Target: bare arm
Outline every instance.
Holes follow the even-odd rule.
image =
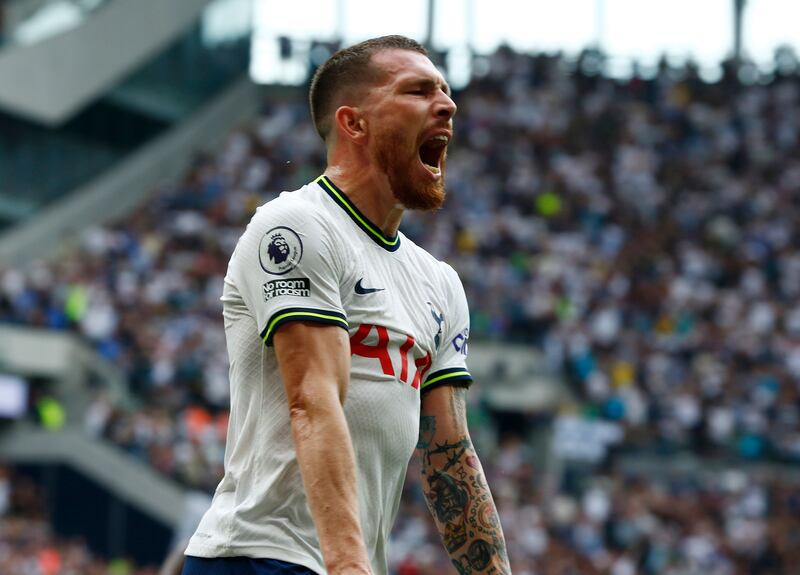
[[[184,555],[187,545],[187,541],[183,541],[172,549],[163,563],[159,571],[159,575],[180,575],[183,569],[185,560],[185,555]]]
[[[458,387],[442,386],[423,394],[418,449],[422,466],[422,484],[426,500],[451,561],[461,575],[486,574],[511,574],[504,537],[494,502],[469,435],[466,423],[466,390]]]
[[[284,326],[275,334],[274,345],[289,404],[293,438],[304,486],[317,531],[327,572],[332,575],[343,573],[372,573],[360,525],[355,470],[355,458],[343,407],[349,380],[350,352],[347,332],[338,327],[292,322]]]

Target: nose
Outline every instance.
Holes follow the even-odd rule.
[[[451,119],[455,114],[457,110],[456,104],[448,94],[442,90],[440,92],[440,96],[437,100],[435,110],[435,115],[439,118],[447,120]]]

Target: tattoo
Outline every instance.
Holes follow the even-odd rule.
[[[451,553],[463,547],[467,540],[467,529],[464,520],[449,522],[445,524],[445,529],[442,535],[443,544],[449,553]]]
[[[422,450],[422,482],[426,502],[433,516],[452,563],[460,575],[510,575],[510,567],[499,517],[477,456],[468,435],[453,435],[437,429],[436,416],[425,415],[420,418],[420,433],[417,447]],[[448,410],[442,417],[459,423],[466,421],[466,389],[454,387],[449,397]]]
[[[485,571],[491,574],[501,574],[506,573],[505,566],[497,567],[491,565],[493,559],[498,558],[502,559],[507,565],[508,561],[505,552],[504,546],[495,539],[491,543],[482,539],[476,539],[471,543],[466,552],[459,557],[451,560],[452,563],[461,575],[470,575],[476,572],[481,572]]]
[[[477,531],[483,534],[491,535],[497,532],[500,526],[494,506],[489,501],[485,501],[478,506],[473,506],[470,510],[470,524],[474,526]]]
[[[449,440],[437,444],[432,437],[427,443],[422,459],[423,486],[429,508],[437,523],[444,545],[460,575],[490,574],[503,575],[510,573],[508,560],[500,522],[491,494],[468,436],[462,436],[455,441]]]
[[[469,498],[467,484],[446,473],[436,472],[429,481],[429,497],[434,515],[444,527],[442,534],[444,545],[449,552],[459,549],[467,542],[467,528],[463,511],[467,506]]]
[[[444,454],[448,456],[447,461],[442,470],[447,471],[460,460],[468,448],[472,447],[471,442],[467,437],[463,437],[455,443],[450,445],[446,440],[444,444],[438,445],[432,449],[428,448],[425,456],[430,466],[432,456],[440,454]]]
[[[470,575],[471,571],[466,568],[462,564],[460,560],[455,559],[451,559],[451,562],[456,569],[458,571],[459,575]]]
[[[463,514],[463,509],[467,505],[469,498],[467,490],[468,488],[464,482],[458,480],[446,473],[442,473],[436,472],[429,481],[430,492],[433,506],[436,513],[437,518],[442,522],[450,521]]]
[[[489,564],[489,562],[494,551],[490,544],[483,540],[474,540],[467,551],[466,557],[469,564],[472,569],[485,569]]]
[[[420,416],[419,435],[417,446],[418,449],[427,449],[430,445],[436,430],[436,418],[432,416]]]
[[[460,561],[456,559],[451,559],[451,562],[456,569],[458,571],[459,575],[469,575],[470,572],[466,570],[465,569],[462,565]]]

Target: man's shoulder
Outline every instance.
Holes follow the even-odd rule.
[[[282,266],[276,265],[276,271],[285,272],[293,260],[287,254],[294,254],[298,259],[307,248],[316,252],[321,244],[337,246],[335,226],[331,226],[325,204],[320,201],[320,192],[311,184],[294,191],[281,193],[278,197],[258,207],[240,238],[231,261],[249,257],[256,252],[263,261],[270,257],[288,262]]]
[[[250,223],[260,227],[289,222],[296,225],[315,225],[326,220],[325,213],[325,207],[322,201],[322,197],[315,184],[308,184],[297,190],[281,192],[279,196],[258,207]]]
[[[413,255],[412,257],[416,260],[417,265],[429,274],[433,273],[444,282],[448,283],[456,282],[460,283],[459,276],[453,267],[448,263],[437,258],[425,249],[414,242],[404,235],[402,239],[404,243]]]

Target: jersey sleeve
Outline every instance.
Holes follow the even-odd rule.
[[[469,324],[469,315],[466,297],[461,281],[456,273],[450,266],[446,266],[448,282],[447,291],[450,304],[445,316],[445,324],[444,337],[435,356],[431,367],[421,387],[422,394],[441,385],[456,385],[469,388],[473,380],[466,363],[468,352]]]
[[[260,336],[267,346],[271,346],[276,331],[290,321],[307,321],[338,326],[347,330],[348,324],[341,300],[340,281],[343,267],[332,232],[320,214],[311,206],[299,201],[284,201],[280,198],[261,207],[251,221],[236,248],[233,275],[236,286],[256,319]]]

